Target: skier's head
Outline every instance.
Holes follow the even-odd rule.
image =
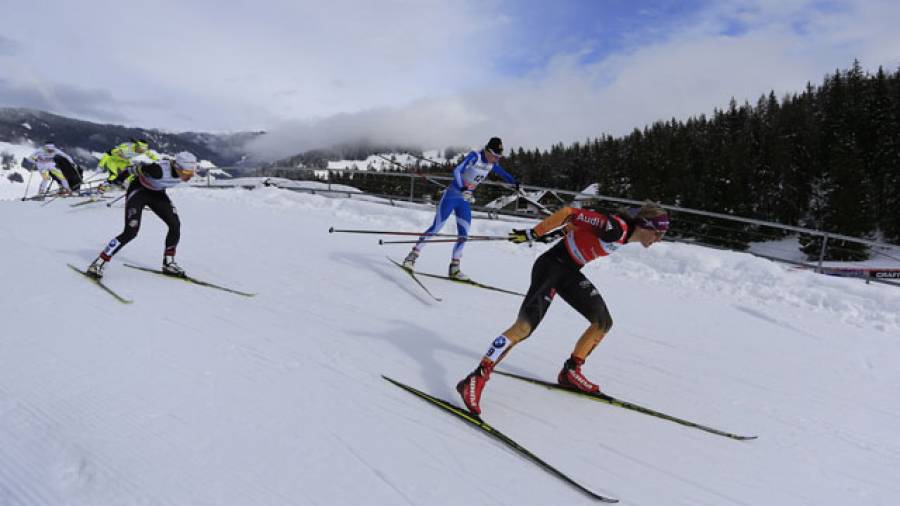
[[[48,140],[44,142],[43,147],[46,151],[52,151],[56,148],[55,144],[52,140]]]
[[[183,181],[188,181],[196,172],[199,165],[196,156],[191,153],[183,150],[175,155],[174,164],[176,170]]]
[[[149,145],[147,141],[143,139],[136,139],[132,138],[131,140],[133,144],[134,151],[137,153],[144,153],[149,149]]]
[[[657,202],[646,200],[641,207],[629,208],[627,213],[636,227],[633,237],[641,242],[644,247],[649,247],[649,245],[661,240],[669,228],[670,222],[668,214]]]
[[[492,157],[493,159],[488,158],[492,163],[496,163],[502,157],[503,153],[503,147],[502,140],[498,137],[491,137],[484,148],[484,152],[486,157]]]

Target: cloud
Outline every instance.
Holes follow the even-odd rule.
[[[900,4],[889,0],[741,0],[661,2],[648,8],[589,0],[561,0],[550,8],[539,0],[477,0],[386,0],[372,3],[359,0],[236,2],[158,0],[135,19],[121,13],[120,3],[109,0],[18,2],[4,12],[19,20],[41,19],[43,37],[33,37],[31,24],[19,22],[5,27],[0,43],[0,104],[36,107],[93,119],[174,130],[268,130],[253,147],[267,157],[288,155],[309,148],[362,139],[434,147],[454,145],[481,146],[490,135],[503,136],[507,146],[542,147],[610,134],[619,135],[661,119],[684,118],[726,106],[730,98],[753,101],[771,89],[780,94],[799,90],[837,68],[847,68],[856,57],[870,70],[882,64],[891,70],[898,64]]]
[[[7,38],[0,34],[0,56],[8,55],[12,55],[19,50],[19,46],[14,40]]]
[[[115,102],[108,91],[96,89],[83,89],[79,87],[35,81],[15,81],[0,78],[0,104],[14,104],[18,106],[56,112],[65,115],[108,122],[121,122],[126,118],[117,112]]]
[[[557,142],[576,142],[606,134],[621,135],[659,120],[682,119],[724,108],[732,97],[753,103],[772,89],[778,95],[802,91],[808,81],[817,85],[825,74],[848,67],[856,57],[870,70],[882,64],[893,70],[900,60],[900,33],[892,25],[900,16],[900,6],[887,2],[733,1],[702,12],[683,27],[650,44],[634,46],[587,64],[581,53],[560,53],[526,75],[505,79],[486,87],[441,97],[431,96],[401,105],[279,125],[253,146],[262,154],[286,154],[337,141],[363,139],[439,148],[451,145],[480,146],[491,134],[503,137],[507,146],[546,147]]]

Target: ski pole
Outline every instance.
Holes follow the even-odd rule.
[[[112,204],[116,202],[126,196],[127,192],[128,191],[124,192],[119,196],[113,200],[107,203],[106,205],[108,208],[112,207]]]
[[[29,174],[28,182],[26,183],[25,192],[23,196],[22,201],[28,200],[27,199],[28,191],[30,186],[30,182],[32,178],[34,171],[30,169]]]
[[[65,189],[61,187],[59,191],[53,197],[41,204],[41,207],[44,207],[58,198],[64,195],[64,193]],[[71,195],[71,191],[69,194]]]
[[[475,238],[471,237],[467,238],[460,237],[457,239],[430,239],[423,241],[429,243],[451,243],[462,242],[485,241],[491,241],[508,240],[508,237],[503,237]],[[396,244],[414,244],[420,242],[414,240],[392,241],[379,240],[379,245]]]
[[[442,188],[446,188],[448,186],[428,177],[419,171],[413,169],[412,171],[413,173]],[[395,161],[383,156],[379,154],[375,155],[407,171],[411,170],[411,169]]]
[[[417,154],[407,152],[407,154],[421,160],[429,162],[435,165],[441,165],[440,163],[434,160],[432,160],[423,156],[415,155]]]
[[[329,233],[351,233],[368,234],[391,235],[411,236],[422,237],[445,237],[456,238],[460,236],[454,234],[439,234],[441,233],[429,234],[418,232],[392,231],[357,229],[336,229],[333,227],[329,227]],[[505,239],[505,236],[471,235],[467,237],[471,239],[477,238],[481,239],[490,238],[500,238]]]

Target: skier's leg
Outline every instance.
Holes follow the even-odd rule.
[[[581,371],[581,367],[587,358],[605,336],[612,327],[612,319],[607,307],[595,286],[579,271],[578,276],[569,281],[558,290],[561,297],[588,320],[590,324],[580,337],[574,347],[572,353],[560,372],[558,378],[560,384],[588,392],[600,392],[599,386],[585,378]]]
[[[176,209],[167,195],[163,194],[148,205],[152,211],[164,221],[168,228],[168,231],[165,240],[165,247],[164,256],[174,256],[180,237],[180,221]]]

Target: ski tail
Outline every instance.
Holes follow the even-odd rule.
[[[237,290],[197,279],[186,275],[180,276],[167,274],[160,270],[126,263],[122,265],[130,268],[152,273],[171,278],[180,279],[190,283],[231,293],[247,297],[253,297],[257,294]]]
[[[78,268],[71,264],[67,264],[71,269],[97,284],[99,287],[115,298],[115,299],[124,304],[131,304],[133,301],[124,297],[123,297],[103,283],[101,280],[90,275],[85,271]]]
[[[575,481],[571,478],[546,462],[505,434],[486,422],[480,417],[471,413],[465,409],[456,406],[442,399],[433,396],[386,376],[382,375],[383,379],[463,421],[475,428],[494,438],[551,474],[595,500],[606,503],[617,503],[618,499],[611,498],[597,494]]]
[[[545,387],[554,390],[561,390],[573,394],[589,398],[593,400],[630,410],[707,432],[740,441],[758,439],[758,436],[739,435],[680,418],[601,393],[592,393],[584,392],[546,381],[495,369],[494,373]]]
[[[393,259],[389,257],[387,257],[392,263],[400,268],[410,276],[414,281],[419,286],[432,298],[436,301],[440,302],[442,299],[434,295],[422,282],[417,276],[415,271],[404,266],[400,263]]]

